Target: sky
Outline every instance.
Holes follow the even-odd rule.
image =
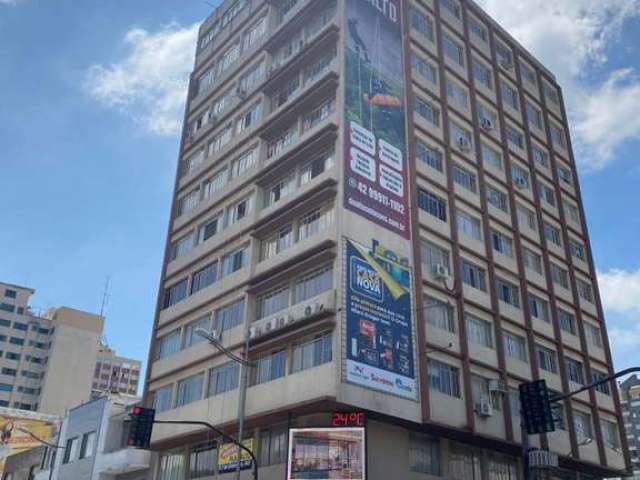
[[[32,304],[37,309],[64,305],[99,312],[107,277],[110,284],[106,307],[106,341],[121,354],[146,360],[164,248],[188,75],[192,67],[198,23],[204,20],[218,1],[186,0],[0,0],[0,280],[36,288]],[[477,0],[483,8],[556,74],[567,103],[590,235],[617,369],[640,364],[640,158],[637,154],[640,143],[640,0],[518,0]]]

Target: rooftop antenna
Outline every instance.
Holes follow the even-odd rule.
[[[102,297],[100,309],[100,313],[99,314],[101,318],[104,318],[104,314],[106,307],[108,303],[109,293],[110,280],[110,276],[107,276],[104,285],[104,289],[102,293]],[[106,335],[107,334],[103,334],[102,343],[108,347],[108,341]]]

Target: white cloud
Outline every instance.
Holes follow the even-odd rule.
[[[192,67],[198,28],[198,23],[184,28],[172,23],[153,33],[137,28],[129,31],[123,41],[128,51],[127,55],[119,61],[110,65],[95,64],[88,69],[86,80],[86,88],[91,96],[107,107],[116,108],[130,116],[148,132],[158,135],[175,135],[180,133],[181,120],[188,84],[189,73]]]
[[[0,5],[5,5],[14,6],[18,4],[18,3],[23,0],[0,0]]]
[[[631,115],[633,102],[627,101],[640,90],[640,82],[627,70],[614,71],[601,85],[595,85],[588,80],[586,71],[594,72],[605,65],[610,48],[618,42],[624,22],[640,14],[640,0],[564,0],[552,2],[548,0],[522,0],[511,2],[506,9],[504,0],[478,0],[480,5],[555,74],[563,88],[569,114],[575,129],[578,159],[586,168],[599,169],[613,161],[616,148],[627,140],[640,138],[640,122],[637,115]]]
[[[601,293],[604,308],[609,311],[624,313],[636,313],[640,314],[640,269],[635,271],[629,271],[618,269],[613,269],[606,272],[598,272],[598,282]]]

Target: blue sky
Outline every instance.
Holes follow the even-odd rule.
[[[202,0],[114,0],[81,2],[69,0],[0,0],[0,146],[2,225],[0,237],[0,279],[36,288],[33,306],[41,308],[62,304],[97,312],[106,276],[112,278],[107,313],[106,338],[121,354],[146,359],[168,218],[186,81],[191,65],[197,25],[212,9]],[[640,163],[636,152],[640,146],[640,54],[640,0],[563,0],[560,4],[546,0],[523,0],[506,11],[503,0],[478,1],[557,74],[568,103],[592,242],[601,282],[617,367],[640,364],[640,255],[637,243],[640,236]]]

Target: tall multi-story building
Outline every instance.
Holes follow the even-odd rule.
[[[66,409],[89,400],[98,343],[103,330],[103,320],[101,316],[66,307],[49,309],[43,316],[34,314],[29,307],[29,300],[35,290],[28,288],[0,282],[0,348],[2,352],[0,359],[0,406],[36,411],[52,414],[63,414]]]
[[[518,384],[544,378],[553,393],[569,392],[612,372],[611,358],[562,95],[554,76],[471,0],[225,0],[202,25],[189,91],[145,387],[145,401],[156,408],[158,420],[203,420],[235,432],[240,396],[239,365],[196,333],[200,328],[214,332],[226,350],[241,355],[248,336],[249,375],[246,399],[245,439],[258,456],[262,478],[387,478],[518,479],[520,431]],[[555,432],[531,437],[531,445],[559,454],[560,466],[549,478],[597,478],[617,473],[628,465],[617,388],[605,385],[561,402]],[[236,469],[228,445],[218,444],[209,432],[193,426],[155,425],[153,447],[160,452],[155,479],[197,478]]]
[[[640,380],[635,374],[620,383],[619,387],[620,391],[622,410],[626,435],[633,471],[633,479],[640,479]]]
[[[101,342],[98,347],[97,359],[94,373],[92,389],[92,396],[95,398],[106,393],[117,393],[129,395],[137,395],[138,387],[140,378],[141,362],[135,359],[118,356],[114,350],[107,345]]]

